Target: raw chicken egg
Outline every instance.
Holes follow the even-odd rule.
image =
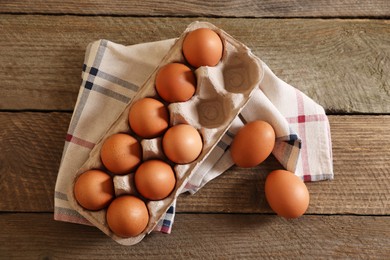
[[[235,164],[240,167],[253,167],[259,164],[265,160],[271,153],[274,147],[275,141],[275,133],[273,128],[268,122],[257,120],[259,121],[254,121],[247,124],[240,129],[236,135],[233,140],[230,148],[232,159]]]
[[[274,212],[283,217],[288,219],[295,218],[299,217],[305,213],[309,205],[309,193],[307,188],[305,184],[299,177],[295,175],[291,172],[284,170],[274,170],[267,176],[265,184],[265,193],[268,203]]]
[[[184,164],[189,163],[197,159],[202,151],[203,145],[202,139],[199,133],[195,128],[190,125],[184,124],[180,124],[169,128],[163,137],[162,142],[163,151],[168,158],[172,161],[179,164]]]
[[[148,210],[145,203],[140,199],[134,196],[130,195],[127,195],[119,197],[112,201],[106,212],[106,217],[107,223],[112,232],[121,237],[133,237],[138,235],[142,233],[145,229],[148,224],[149,220],[149,215]]]
[[[194,95],[196,88],[196,80],[195,76],[193,72],[190,68],[183,64],[179,63],[169,63],[161,68],[158,72],[156,78],[156,89],[161,98],[170,103],[177,102],[184,102],[190,99]]]
[[[101,154],[100,154],[102,162],[107,169],[113,173],[118,174],[125,174],[129,172],[135,168],[140,162],[142,157],[142,149],[140,143],[133,137],[131,135],[119,133],[120,134],[115,134],[107,138],[104,142],[101,149]]]
[[[84,208],[90,210],[99,210],[104,208],[110,203],[114,196],[114,187],[112,179],[109,175],[102,171],[98,170],[90,170],[81,174],[77,179],[74,185],[74,195],[78,203]]]
[[[197,68],[201,66],[214,66],[218,64],[222,57],[223,53],[223,44],[221,39],[217,33],[210,29],[206,28],[200,28],[188,33],[183,42],[183,53],[188,63]]]
[[[167,109],[163,103],[153,98],[142,98],[134,103],[130,109],[129,114],[129,123],[132,130],[138,135],[144,138],[153,138],[163,134],[164,131],[168,128],[169,124],[169,114]]]
[[[138,192],[144,197],[150,200],[160,200],[166,198],[173,190],[175,186],[176,182],[174,171],[170,165],[160,160],[148,160],[150,161],[143,162],[138,168],[135,174],[134,179],[135,186]]]

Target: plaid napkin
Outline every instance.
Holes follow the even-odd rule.
[[[129,46],[120,45],[106,40],[99,40],[88,45],[82,72],[82,82],[77,101],[67,134],[55,189],[54,220],[85,224],[91,224],[69,205],[66,194],[77,171],[88,158],[90,151],[117,118],[128,103],[132,99],[149,75],[154,71],[161,60],[173,44],[175,39]],[[221,174],[233,165],[228,148],[236,132],[247,122],[255,120],[264,120],[268,122],[274,127],[277,138],[273,154],[286,169],[291,171],[306,181],[315,181],[333,179],[331,144],[329,124],[323,108],[301,92],[281,80],[263,62],[264,77],[258,89],[256,89],[251,99],[211,153],[188,182],[184,191],[194,193],[211,180]],[[175,201],[157,225],[155,231],[170,233],[175,215]]]

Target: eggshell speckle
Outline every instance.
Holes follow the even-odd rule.
[[[133,137],[127,134],[115,134],[107,138],[104,142],[101,149],[101,159],[106,168],[113,173],[118,174],[124,174],[128,173],[136,167],[140,162],[142,158],[142,150],[141,146],[137,140]]]

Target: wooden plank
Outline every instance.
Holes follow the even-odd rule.
[[[329,116],[333,149],[335,180],[329,181],[307,183],[311,199],[308,213],[329,214],[389,214],[390,210],[390,133],[390,116]],[[198,193],[194,195],[180,197],[177,207],[179,211],[190,212],[205,212],[209,210],[221,212],[270,212],[264,194],[264,182],[267,173],[274,169],[280,169],[279,164],[273,160],[269,160],[255,169],[249,169],[233,168],[208,184]]]
[[[382,215],[390,213],[390,116],[330,116],[333,145],[335,179],[331,181],[312,183],[308,183],[311,200],[308,213],[319,214],[359,214]],[[71,113],[0,113],[0,123],[2,127],[0,131],[0,188],[2,195],[0,202],[0,211],[44,212],[53,210],[53,199],[54,187],[67,128]],[[281,167],[272,156],[264,163],[258,167],[253,169],[232,168],[216,179],[209,183],[195,195],[183,195],[179,197],[177,208],[179,212],[223,212],[246,213],[267,213],[271,212],[265,200],[263,187],[266,174],[270,171]]]
[[[61,113],[0,113],[0,125],[2,126],[0,132],[0,190],[2,194],[0,211],[45,211],[53,209],[54,192],[54,188],[65,139],[67,127],[70,121],[71,114]]]
[[[178,259],[193,258],[200,259],[262,258],[295,259],[299,258],[322,259],[346,258],[351,259],[387,259],[390,254],[390,217],[354,216],[306,216],[293,221],[287,221],[274,215],[210,214],[178,214],[171,235],[153,233],[135,246],[127,247],[119,245],[94,227],[52,221],[52,214],[18,214],[0,214],[0,226],[4,229],[0,234],[0,251],[3,258],[10,259],[21,258],[38,259],[108,259],[148,259],[152,258],[165,259]]]
[[[344,0],[335,2],[331,2],[323,0],[291,2],[287,0],[265,1],[257,1],[253,0],[245,1],[241,0],[227,1],[208,1],[204,0],[196,1],[142,1],[132,0],[128,1],[120,0],[111,1],[95,0],[89,0],[81,2],[74,0],[68,0],[62,1],[58,0],[50,1],[39,0],[29,1],[16,0],[1,3],[0,12],[13,13],[74,14],[124,15],[145,16],[206,16],[229,17],[341,17],[355,17],[359,16],[368,17],[376,17],[389,16],[390,12],[390,7],[388,1],[384,0],[374,0],[359,2],[352,0]]]
[[[220,27],[250,47],[256,55],[263,59],[280,78],[300,89],[322,105],[331,113],[390,113],[390,37],[383,37],[390,34],[389,20],[260,19],[221,19],[204,19]],[[2,14],[0,18],[0,27],[3,33],[0,42],[0,109],[15,110],[22,109],[69,110],[73,109],[81,81],[80,77],[86,45],[90,42],[103,38],[119,43],[129,45],[144,42],[160,40],[179,36],[186,26],[197,18],[166,18],[70,16],[10,15]]]

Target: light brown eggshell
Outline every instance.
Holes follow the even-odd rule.
[[[124,174],[128,173],[132,170],[141,162],[142,156],[142,149],[140,143],[132,136],[127,134],[119,133],[120,134],[115,134],[107,138],[104,142],[102,146],[100,155],[102,162],[107,169],[111,172],[117,174]]]
[[[168,129],[163,138],[162,142],[163,150],[166,156],[172,161],[179,164],[184,164],[189,163],[197,159],[202,151],[203,146],[202,139],[199,133],[195,128],[190,125],[186,124],[178,124]]]
[[[265,160],[271,153],[274,147],[275,143],[275,134],[274,130],[270,124],[264,121],[257,120],[259,121],[254,121],[247,124],[240,129],[234,138],[230,149],[232,158],[234,162],[237,166],[244,167],[253,167],[259,164]]]
[[[196,79],[195,75],[191,69],[185,65],[180,63],[169,63],[161,68],[158,72],[156,78],[156,89],[161,98],[170,103],[177,102],[184,102],[190,99],[194,95],[196,88]]]
[[[124,195],[126,196],[117,197],[109,206],[107,210],[106,217],[107,223],[111,231],[117,235],[121,237],[134,237],[142,233],[146,227],[149,221],[149,215],[147,207],[145,203],[140,199],[134,196],[130,195]]]
[[[170,165],[160,160],[150,160],[141,164],[138,168],[136,172],[134,177],[134,181],[137,191],[144,197],[150,200],[160,200],[165,198],[172,192],[175,187],[176,181],[174,171]]]
[[[112,179],[109,175],[102,171],[98,170],[90,170],[81,174],[77,179],[74,185],[74,195],[77,201],[83,208],[94,211],[99,210],[104,208],[110,203],[114,196],[114,187]]]
[[[283,217],[288,219],[295,218],[299,217],[305,213],[309,205],[309,193],[307,188],[305,184],[299,177],[288,171],[284,170],[274,170],[267,176],[265,184],[265,192],[266,198],[270,206],[274,212]]]
[[[222,57],[223,53],[223,44],[218,34],[212,30],[208,28],[200,28],[190,32],[184,39],[183,44],[183,53],[187,61],[193,66],[197,68],[201,66],[214,66],[218,64]]]
[[[153,138],[162,135],[169,125],[169,114],[167,109],[164,104],[156,99],[146,97],[148,98],[143,98],[135,102],[130,109],[129,114],[129,123],[132,130],[139,136],[145,138]]]

